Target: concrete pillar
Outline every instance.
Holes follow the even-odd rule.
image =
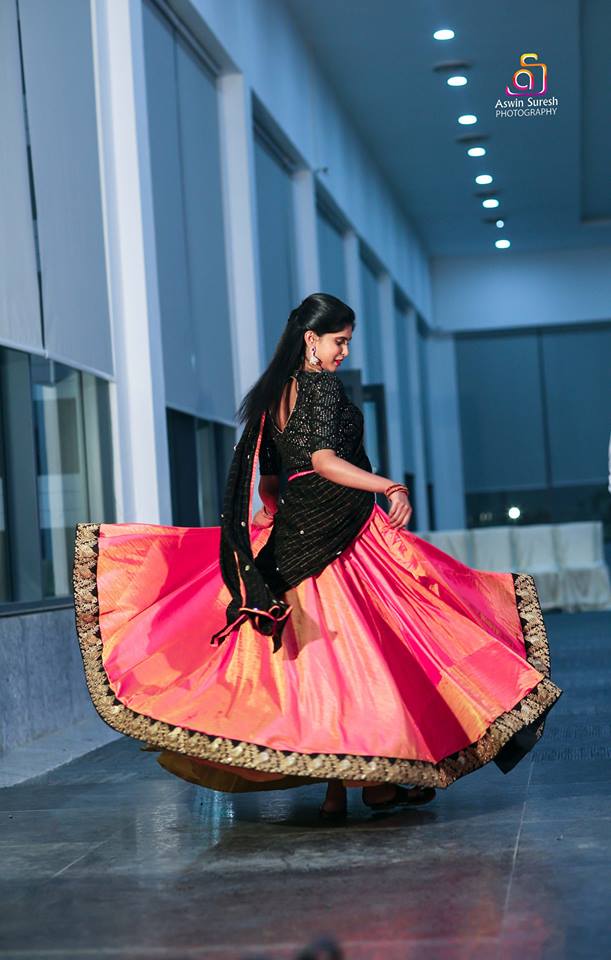
[[[392,277],[386,272],[379,276],[380,322],[380,335],[382,343],[382,358],[387,428],[388,452],[390,476],[396,482],[403,482],[406,459],[406,453],[403,448],[403,435],[401,427],[401,417],[407,413],[401,410],[401,400],[399,388],[399,371],[394,324],[395,323],[394,292]]]
[[[430,416],[430,431],[433,483],[436,525],[438,529],[464,528],[466,523],[460,418],[454,335],[439,331],[433,331],[427,342],[428,397]]]
[[[347,302],[352,308],[356,316],[357,326],[350,345],[350,356],[349,369],[360,369],[362,373],[362,382],[366,382],[366,375],[365,364],[366,352],[364,340],[364,331],[365,323],[362,314],[362,306],[363,302],[360,267],[359,239],[354,230],[350,229],[344,235],[345,272],[346,278]]]
[[[262,372],[265,353],[262,302],[259,278],[256,189],[253,126],[250,91],[242,74],[232,73],[219,77],[222,185],[228,271],[229,303],[236,403],[237,408],[243,396]]]
[[[112,406],[115,422],[112,433],[116,442],[118,519],[126,521],[171,523],[171,508],[162,345],[149,147],[141,0],[91,0],[101,176],[116,382]]]
[[[294,198],[294,220],[296,236],[296,259],[298,294],[299,300],[303,300],[307,295],[320,291],[320,278],[316,212],[316,198],[314,176],[310,169],[302,169],[293,176]]]
[[[413,439],[413,450],[415,481],[415,489],[411,491],[411,500],[416,509],[419,529],[424,530],[429,528],[430,523],[427,494],[427,467],[425,449],[423,391],[419,357],[417,316],[414,307],[409,307],[406,313],[406,332],[408,379],[410,395],[408,412],[411,422],[411,431]]]
[[[229,295],[229,302],[236,405],[236,410],[244,396],[263,371],[265,352],[262,299],[260,282],[254,140],[251,92],[242,74],[234,73],[219,77],[221,163]],[[262,505],[255,482],[252,509],[254,514]],[[237,424],[236,440],[242,432],[243,425]]]

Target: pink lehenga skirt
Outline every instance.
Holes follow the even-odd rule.
[[[492,760],[506,773],[540,738],[546,714],[563,691],[551,681],[548,641],[534,580],[526,573],[501,573],[472,569],[405,528],[391,528],[386,514],[377,504],[355,540],[321,572],[286,592],[292,610],[282,636],[282,647],[273,654],[271,640],[245,621],[217,648],[209,637],[223,626],[229,596],[219,569],[220,527],[189,528],[131,523],[77,525],[74,579],[77,630],[90,694],[101,717],[113,728],[145,742],[165,769],[192,782],[228,792],[284,788],[336,778],[350,785],[388,781],[443,787]],[[251,538],[255,555],[269,537],[269,529],[251,525]]]

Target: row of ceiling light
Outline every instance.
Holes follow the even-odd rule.
[[[452,74],[447,79],[447,85],[454,87],[464,86],[468,83],[466,75]],[[434,32],[433,36],[435,40],[446,41],[453,39],[455,35],[454,31],[450,29],[439,29]],[[471,157],[481,157],[486,155],[486,150],[481,144],[468,147],[467,154]],[[458,116],[458,123],[462,125],[472,125],[477,123],[477,116],[470,114]],[[500,202],[496,197],[490,196],[482,200],[482,206],[487,209],[497,208]],[[475,177],[475,182],[479,185],[487,185],[493,183],[493,177],[489,174],[480,174]],[[495,246],[499,249],[506,249],[510,247],[510,242],[506,237],[495,240]],[[504,219],[496,219],[496,227],[502,229],[505,224]]]

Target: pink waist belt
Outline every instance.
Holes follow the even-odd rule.
[[[312,469],[313,470],[306,470],[297,472],[291,475],[287,478],[288,480],[289,481],[299,476],[308,474],[313,473],[317,472],[316,471]]]

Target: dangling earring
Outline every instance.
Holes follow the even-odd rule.
[[[313,366],[320,366],[322,362],[316,355],[316,348],[313,343],[312,350],[310,357],[306,358],[308,363]]]

